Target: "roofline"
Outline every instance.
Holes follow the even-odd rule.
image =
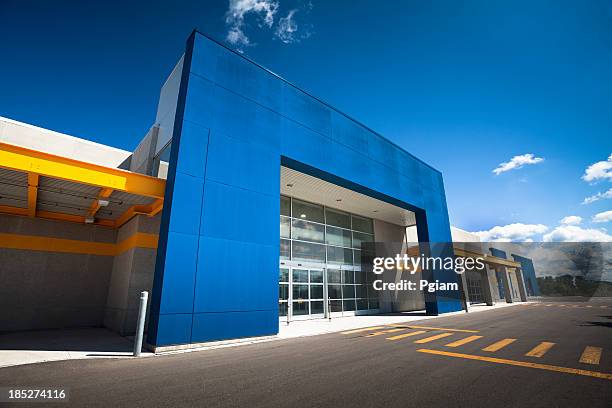
[[[70,135],[28,123],[12,119],[6,117],[0,116],[0,122],[5,122],[38,130],[39,131],[50,133],[69,139],[72,139],[84,142],[87,144],[97,147],[102,147],[130,155],[132,154],[132,152],[108,145],[96,142],[86,139],[75,136]]]

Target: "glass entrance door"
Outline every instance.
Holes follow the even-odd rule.
[[[324,268],[288,267],[281,267],[279,277],[279,316],[281,319],[294,320],[300,320],[316,318],[323,318],[325,315],[324,304],[325,300],[324,293]]]

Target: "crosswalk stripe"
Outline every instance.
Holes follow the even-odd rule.
[[[516,341],[516,339],[508,338],[506,338],[490,345],[489,346],[482,349],[484,351],[494,352],[499,350]]]
[[[548,307],[555,306],[552,304],[547,304],[544,306]]]
[[[421,344],[430,342],[435,340],[453,335],[453,333],[443,333],[439,334],[422,339],[417,340],[413,343]]]
[[[395,328],[397,329],[392,329],[386,330],[370,333],[369,332],[366,336],[370,337],[382,335],[384,334],[397,332],[405,330],[404,328]]]
[[[386,338],[386,340],[399,340],[404,338],[413,336],[426,333],[428,332],[424,331],[414,331],[416,332],[412,332],[394,336]]]
[[[538,357],[538,358],[543,356],[557,343],[547,342],[541,342],[541,343],[525,354],[525,356],[532,357]]]
[[[607,306],[606,305],[602,305],[602,306],[599,307],[601,308],[607,308]]]
[[[445,345],[447,347],[458,347],[468,343],[479,339],[483,337],[484,336],[480,336],[474,335],[475,336],[470,336],[460,340],[455,341]]]
[[[424,326],[416,325],[394,324],[390,324],[390,326],[394,326],[413,329],[432,330],[437,330],[451,332],[475,333],[479,332],[478,330],[458,329],[439,327]]]
[[[581,363],[592,364],[598,365],[600,361],[602,350],[602,348],[598,347],[587,346],[584,350],[579,360]]]
[[[373,327],[372,327],[357,329],[344,332],[341,333],[344,334],[350,334],[357,333],[365,331],[373,330],[377,330],[385,328],[385,326],[375,326]]]

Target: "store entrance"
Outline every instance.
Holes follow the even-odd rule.
[[[287,321],[320,318],[326,317],[325,309],[326,299],[325,294],[324,269],[316,267],[306,267],[280,266],[279,271],[279,318],[289,320]]]

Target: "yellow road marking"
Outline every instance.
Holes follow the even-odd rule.
[[[369,332],[366,336],[370,337],[371,336],[375,336],[382,335],[387,333],[391,333],[398,332],[406,329],[402,328],[397,328],[395,329],[386,330],[370,333]]]
[[[543,356],[557,343],[547,342],[542,342],[537,346],[535,347],[527,353],[526,352],[525,356],[534,357],[538,357],[538,358]]]
[[[439,334],[422,339],[417,340],[413,343],[421,344],[426,343],[442,338],[447,337],[452,335],[454,333],[442,333],[440,334]]]
[[[483,337],[484,336],[473,335],[460,340],[455,341],[445,345],[447,347],[458,347],[460,346],[479,339]]]
[[[599,364],[602,352],[602,348],[598,347],[587,346],[584,350],[581,356],[579,361],[582,363],[598,365]]]
[[[475,333],[479,332],[478,330],[456,329],[449,328],[435,327],[419,326],[409,325],[395,324],[391,324],[391,326],[395,326],[413,329],[432,330],[439,330],[451,332],[456,332]]]
[[[365,331],[373,330],[377,330],[385,328],[385,326],[375,326],[373,327],[372,327],[357,329],[344,332],[341,333],[344,334],[350,334],[357,333]]]
[[[608,373],[598,372],[579,369],[548,365],[530,362],[526,362],[481,356],[434,350],[426,349],[418,349],[416,352],[454,357],[475,360],[484,361],[502,364],[539,369],[566,373],[612,380],[612,374]]]
[[[494,352],[499,350],[516,341],[516,339],[508,338],[506,338],[490,345],[487,347],[482,349],[483,351]]]
[[[399,340],[404,338],[413,336],[421,334],[426,333],[426,331],[415,331],[417,332],[412,332],[394,336],[386,338],[386,340]]]

